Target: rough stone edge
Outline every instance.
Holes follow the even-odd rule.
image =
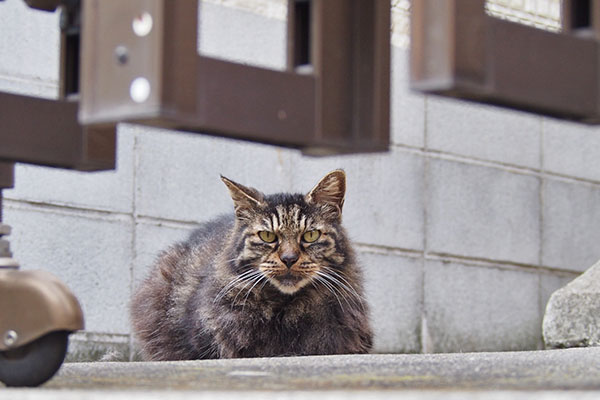
[[[600,346],[600,314],[596,318],[595,330],[590,327],[590,321],[596,313],[591,309],[600,307],[600,259],[581,275],[563,287],[555,291],[551,296],[547,304],[543,319],[542,326],[544,344],[547,349]],[[573,309],[573,304],[578,304],[583,307]],[[590,298],[597,301],[590,301]]]

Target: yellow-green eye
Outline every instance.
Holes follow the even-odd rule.
[[[273,232],[267,231],[260,231],[259,230],[258,235],[260,238],[262,240],[267,243],[271,243],[275,242],[277,238],[275,234]]]
[[[314,242],[320,237],[321,233],[319,230],[312,230],[304,233],[302,238],[305,242],[310,243]]]

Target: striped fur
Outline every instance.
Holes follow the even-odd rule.
[[[345,191],[345,173],[337,169],[327,175],[307,195],[293,194],[266,195],[222,177],[234,201],[235,215],[221,217],[200,226],[185,242],[176,244],[160,255],[149,275],[134,295],[131,306],[132,323],[145,360],[168,360],[325,354],[367,353],[372,347],[372,335],[362,285],[362,275],[341,223],[341,216]],[[262,231],[274,233],[277,239],[270,244],[258,235]],[[303,239],[305,232],[318,231],[318,239],[310,243]]]

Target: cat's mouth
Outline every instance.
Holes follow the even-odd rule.
[[[302,280],[302,278],[295,276],[288,272],[288,273],[282,276],[276,277],[280,284],[287,286],[295,286],[298,282]]]
[[[288,271],[287,273],[276,276],[271,277],[271,281],[277,289],[286,294],[293,294],[299,290],[307,284],[309,280],[302,276],[296,275]]]

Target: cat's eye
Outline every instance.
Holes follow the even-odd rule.
[[[277,238],[275,234],[273,232],[267,231],[260,231],[259,230],[258,235],[260,238],[262,240],[267,243],[271,243],[275,242]]]
[[[302,237],[305,242],[310,243],[314,242],[320,237],[321,233],[319,230],[312,230],[304,233]]]

